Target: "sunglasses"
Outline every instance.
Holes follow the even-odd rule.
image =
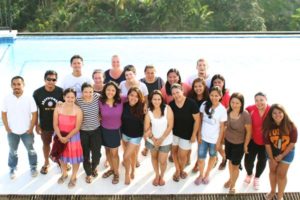
[[[211,109],[211,111],[208,116],[209,120],[210,119],[212,118],[215,111],[214,109]]]
[[[54,78],[46,78],[47,81],[51,81],[56,82],[58,80]]]

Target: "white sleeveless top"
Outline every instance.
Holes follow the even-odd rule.
[[[151,123],[152,133],[155,138],[158,138],[162,136],[167,128],[168,123],[167,118],[167,107],[165,107],[164,114],[164,115],[159,118],[155,118],[152,111],[148,110],[149,115]],[[167,137],[164,140],[161,145],[162,146],[164,146],[172,144],[173,136],[172,129],[171,131]],[[153,141],[151,139],[147,138],[147,141],[152,144],[153,144]]]

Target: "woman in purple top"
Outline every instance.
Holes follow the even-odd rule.
[[[116,185],[119,181],[119,162],[118,147],[120,146],[121,136],[120,132],[121,122],[121,117],[123,110],[123,104],[120,95],[120,90],[115,82],[108,82],[103,89],[101,100],[99,103],[100,110],[102,123],[101,122],[102,136],[102,141],[106,151],[106,156],[110,166],[110,169],[103,174],[102,178],[107,178],[113,174],[113,178],[112,183]]]

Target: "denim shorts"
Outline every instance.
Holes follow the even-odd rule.
[[[203,140],[202,140],[201,144],[198,144],[198,158],[202,160],[206,159],[207,152],[209,151],[209,153],[210,157],[214,157],[217,156],[216,145],[216,144],[209,143]]]
[[[138,137],[134,138],[128,136],[124,134],[122,134],[122,139],[126,142],[128,142],[134,144],[139,145],[142,139],[142,137]]]
[[[295,149],[292,149],[280,162],[287,164],[291,164],[292,160],[293,161],[295,153]]]
[[[160,151],[158,152],[168,153],[171,149],[171,144],[162,146],[160,146],[157,148],[155,148],[155,146],[146,140],[145,144],[146,148],[150,150],[151,151]]]

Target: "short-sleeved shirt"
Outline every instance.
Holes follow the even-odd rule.
[[[38,107],[39,113],[39,123],[42,130],[47,131],[53,131],[53,113],[57,102],[59,101],[63,101],[63,89],[59,87],[55,86],[54,90],[52,91],[47,91],[43,85],[42,87],[41,87],[34,91],[33,96],[36,103]]]
[[[166,91],[166,84],[165,86],[161,88],[161,92],[164,100],[166,104],[169,104],[172,100],[173,102],[173,97],[172,95],[168,95]],[[181,83],[183,90],[184,96],[188,96],[188,95],[190,92],[192,88],[191,87],[191,86],[185,83]]]
[[[198,74],[196,74],[191,76],[187,79],[186,83],[187,82],[191,87],[193,82],[197,77],[198,79]],[[206,83],[206,85],[209,89],[211,85],[211,81],[212,77],[209,75],[208,75],[205,81]]]
[[[123,107],[122,120],[121,132],[129,137],[135,138],[144,136],[143,135],[144,127],[144,119],[140,119],[131,112],[131,107],[128,102],[126,102]]]
[[[228,113],[227,126],[225,133],[225,139],[231,143],[234,144],[240,144],[244,143],[246,134],[246,130],[245,125],[251,125],[251,118],[248,112],[247,111],[243,111],[240,115],[238,119],[232,119]]]
[[[173,133],[174,135],[186,140],[190,140],[192,136],[194,125],[195,119],[194,121],[193,115],[199,113],[199,110],[196,103],[193,99],[186,97],[185,101],[182,107],[180,108],[177,106],[174,100],[170,102],[170,106],[174,114],[174,120]]]
[[[37,111],[37,107],[33,97],[23,94],[19,97],[14,96],[16,95],[10,94],[4,98],[2,112],[5,112],[7,115],[8,125],[12,132],[20,135],[25,133],[29,129],[32,117],[32,113],[33,113]]]
[[[110,106],[107,104],[100,101],[99,103],[99,107],[101,114],[101,124],[105,129],[114,130],[119,129],[121,126],[121,118],[123,110],[123,104],[122,102],[118,103],[114,106]]]
[[[93,96],[93,98],[91,102],[83,102],[85,101],[81,98],[79,98],[78,97],[77,102],[83,113],[83,121],[80,129],[86,131],[90,131],[95,130],[100,126],[99,109],[99,99],[100,95],[98,93],[94,93]]]
[[[127,96],[127,94],[129,90],[126,86],[126,81],[122,81],[119,86],[121,91],[121,96]],[[138,87],[141,91],[143,95],[144,96],[148,96],[149,93],[148,92],[147,86],[142,82],[139,81],[139,83]]]
[[[246,109],[249,113],[251,117],[252,123],[252,140],[258,145],[264,145],[264,138],[262,130],[263,121],[265,118],[270,108],[270,107],[268,104],[267,107],[263,116],[260,116],[258,108],[257,109],[256,105],[251,105],[253,106],[248,106]]]
[[[82,96],[82,93],[81,88],[82,84],[86,82],[91,84],[92,83],[91,79],[85,76],[76,77],[71,74],[70,74],[66,76],[65,76],[61,84],[61,86],[63,89],[64,90],[68,88],[72,88],[75,89],[76,93],[76,97],[78,98]]]
[[[105,74],[105,78],[104,82],[105,84],[109,82],[109,81],[113,81],[119,85],[121,82],[125,80],[125,74],[123,70],[122,74],[116,79],[115,80],[112,76],[111,78],[110,71],[111,70],[106,70],[104,74]]]
[[[226,90],[225,94],[222,96],[222,98],[221,102],[223,106],[227,109],[229,106],[230,97],[229,90]]]
[[[146,86],[148,90],[149,95],[150,94],[155,90],[160,90],[164,85],[164,81],[161,79],[163,78],[157,77],[155,78],[155,82],[151,83],[147,83],[145,78],[140,79],[140,81],[144,83]]]
[[[217,141],[219,136],[220,130],[220,124],[226,122],[227,120],[227,112],[225,107],[220,103],[219,104],[214,110],[212,115],[210,117],[205,111],[206,102],[202,104],[200,108],[200,113],[202,113],[202,123],[201,132],[202,140],[203,140],[209,143],[216,144]],[[209,111],[211,114],[212,110],[211,107]]]
[[[290,134],[286,134],[280,133],[280,129],[278,128],[276,128],[263,135],[265,135],[264,139],[266,145],[267,144],[271,145],[273,155],[276,156],[285,151],[287,147],[290,143],[296,143],[297,141],[297,131],[296,127],[292,127],[289,133]]]

